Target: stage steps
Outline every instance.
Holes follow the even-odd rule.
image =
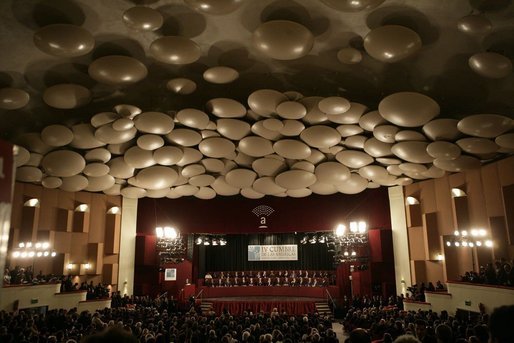
[[[333,314],[327,302],[315,302],[316,310],[320,315],[327,315],[332,316]]]
[[[209,313],[212,309],[212,307],[213,303],[208,301],[202,301],[200,306],[201,308],[201,313],[204,314],[209,314]]]

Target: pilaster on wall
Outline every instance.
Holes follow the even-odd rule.
[[[122,294],[133,295],[134,285],[135,252],[136,244],[137,212],[138,199],[130,199],[124,197],[122,203],[121,228],[119,254],[119,272],[118,277],[119,289]]]
[[[403,189],[400,185],[395,187],[389,187],[388,191],[389,195],[392,232],[393,249],[394,255],[395,272],[396,290],[397,294],[406,293],[407,287],[411,286],[411,276],[409,252],[409,244],[406,219],[405,204]]]

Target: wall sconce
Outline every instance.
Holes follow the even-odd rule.
[[[114,206],[110,208],[107,212],[107,214],[116,214],[120,213],[121,210],[120,209],[118,206]]]
[[[28,207],[38,207],[40,206],[40,202],[39,199],[35,198],[31,198],[25,202],[23,206]]]
[[[459,188],[452,188],[451,191],[452,197],[464,197],[468,195],[461,189]]]
[[[436,260],[441,261],[445,260],[444,259],[444,256],[441,254],[437,254],[436,256]]]
[[[89,263],[85,263],[84,266],[85,271],[86,270],[90,270],[91,268],[91,264]]]
[[[408,196],[406,199],[407,206],[408,205],[414,205],[419,204],[419,200],[412,196]]]
[[[89,205],[85,204],[81,204],[79,205],[75,208],[75,212],[88,212],[89,210]]]
[[[73,269],[74,269],[74,267],[75,265],[71,263],[68,263],[67,266],[67,270],[70,271]]]

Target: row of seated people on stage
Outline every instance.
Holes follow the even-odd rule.
[[[205,286],[220,287],[245,286],[297,286],[324,287],[336,284],[335,272],[329,271],[310,271],[295,270],[291,271],[250,271],[220,272],[206,273],[204,280]]]

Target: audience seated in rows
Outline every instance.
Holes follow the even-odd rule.
[[[480,266],[478,273],[474,271],[466,272],[465,275],[461,276],[461,281],[474,283],[496,285],[511,287],[514,287],[514,268],[512,268],[514,261],[510,263],[504,259],[500,259],[493,263],[489,263],[485,266]]]

